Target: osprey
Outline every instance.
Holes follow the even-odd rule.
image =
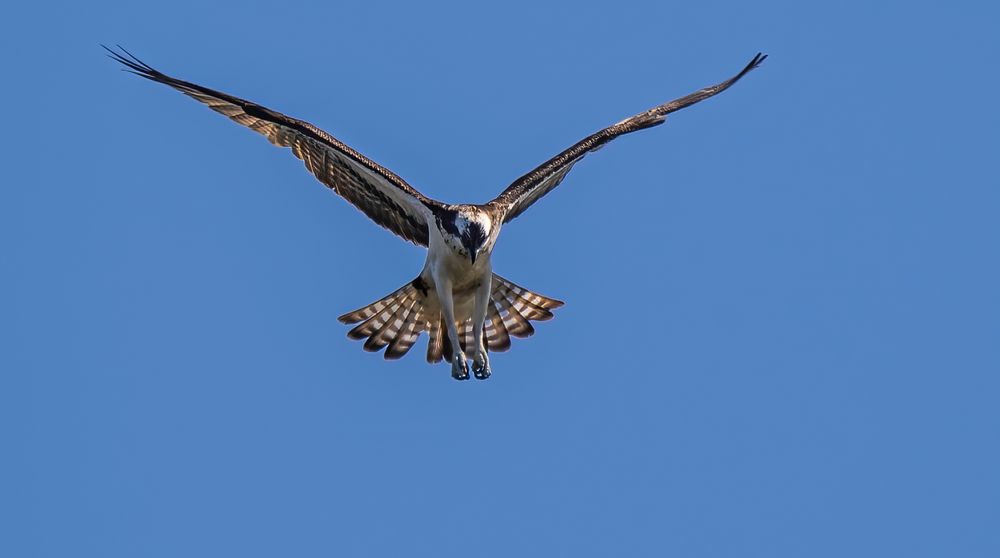
[[[366,339],[363,349],[374,352],[385,348],[384,359],[398,359],[407,353],[423,331],[430,335],[425,359],[430,363],[450,361],[452,377],[461,381],[469,378],[467,355],[470,350],[474,377],[485,380],[491,374],[488,351],[505,351],[511,347],[511,337],[528,337],[535,331],[530,322],[550,319],[562,302],[522,288],[492,271],[491,254],[502,227],[556,187],[581,158],[621,135],[660,125],[669,114],[721,93],[763,62],[767,55],[757,54],[740,72],[728,80],[642,112],[588,136],[520,178],[487,204],[447,204],[424,196],[398,176],[317,127],[246,100],[160,73],[119,46],[120,52],[104,47],[127,71],[174,88],[235,121],[265,136],[272,144],[290,148],[316,178],[383,227],[409,241],[428,248],[426,263],[418,276],[388,296],[338,318],[344,324],[358,324],[346,334],[353,339]]]

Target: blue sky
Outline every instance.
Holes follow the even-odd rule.
[[[658,3],[435,5],[178,1],[147,8],[129,3],[16,5],[0,25],[5,74],[3,143],[0,422],[4,448],[0,486],[0,554],[7,556],[903,556],[998,556],[1000,545],[998,213],[997,11],[975,3],[939,8],[930,3]],[[380,229],[313,180],[294,157],[177,93],[118,71],[97,43],[120,43],[163,71],[250,99],[315,123],[401,175],[431,197],[454,202],[487,201],[515,178],[587,134],[635,112],[729,77],[759,50],[771,54],[765,65],[728,92],[670,117],[666,126],[620,139],[577,165],[563,185],[503,230],[494,269],[516,282],[568,302],[536,335],[493,357],[493,379],[460,383],[422,361],[423,341],[403,361],[387,363],[347,339],[335,316],[378,298],[416,275],[425,253]]]

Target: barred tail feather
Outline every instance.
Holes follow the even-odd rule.
[[[485,334],[487,349],[494,352],[501,352],[509,350],[511,346],[511,338],[498,309],[495,303],[489,305],[487,320],[485,327]]]
[[[461,347],[463,353],[468,354],[475,345],[474,329],[472,320],[467,320],[457,329]]]
[[[444,322],[442,317],[440,324],[437,330],[438,337],[440,340],[441,349],[443,360],[449,364],[451,361],[454,350]]]
[[[398,335],[407,324],[407,319],[412,308],[417,302],[415,297],[408,296],[402,299],[393,315],[366,343],[364,349],[372,351],[377,351],[386,346],[396,339]],[[384,356],[387,360],[393,358],[388,351]]]
[[[343,315],[338,318],[342,323],[349,324],[360,323],[347,333],[348,337],[355,340],[367,339],[363,347],[367,351],[376,352],[388,346],[383,356],[388,360],[401,358],[413,345],[424,328],[422,323],[418,321],[424,296],[409,282],[408,284],[383,298],[362,308]]]
[[[426,361],[431,364],[442,362],[444,353],[444,340],[448,335],[442,335],[443,323],[439,316],[429,320],[429,337],[426,357]]]
[[[402,358],[414,345],[422,332],[427,331],[429,338],[426,355],[427,363],[450,361],[453,350],[442,315],[436,304],[427,307],[427,289],[415,280],[379,300],[364,307],[339,317],[340,322],[357,325],[346,334],[352,339],[365,340],[363,348],[367,351],[376,352],[385,349],[384,358],[389,360]],[[499,352],[510,350],[512,337],[527,337],[535,333],[531,321],[544,321],[553,318],[552,310],[561,306],[563,302],[529,291],[494,273],[492,280],[491,298],[483,331],[484,345],[488,351]],[[461,350],[467,354],[474,349],[475,332],[470,319],[456,325]]]
[[[551,310],[562,306],[564,302],[529,291],[496,274],[493,274],[491,298],[493,303],[486,325],[486,335],[489,349],[495,351],[504,351],[510,347],[510,336],[525,338],[531,336],[535,331],[529,320],[541,321],[550,320],[553,316]]]
[[[534,332],[534,328],[526,318],[514,307],[513,303],[502,294],[494,290],[491,296],[495,307],[501,317],[502,321],[510,336],[524,338],[531,336]]]
[[[404,318],[404,324],[402,328],[394,338],[390,342],[383,357],[388,360],[392,360],[402,358],[410,349],[414,345],[423,329],[423,313],[419,302],[415,301],[409,312]]]

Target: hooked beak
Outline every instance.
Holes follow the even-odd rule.
[[[482,246],[477,246],[476,242],[469,238],[463,238],[462,243],[466,250],[472,264],[475,264],[478,254],[479,250]]]

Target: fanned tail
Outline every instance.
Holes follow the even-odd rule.
[[[362,308],[340,316],[339,321],[348,324],[358,324],[348,332],[348,338],[365,339],[364,350],[374,352],[385,348],[384,359],[398,359],[405,355],[413,346],[422,332],[427,331],[429,338],[426,355],[427,362],[435,363],[450,359],[453,351],[441,313],[436,303],[427,308],[427,286],[418,278],[383,298]],[[494,273],[492,277],[491,299],[484,327],[484,343],[488,351],[501,352],[511,349],[511,336],[522,338],[531,336],[535,331],[530,321],[544,321],[553,318],[552,310],[565,303],[528,290]],[[462,351],[467,354],[474,348],[474,332],[471,318],[456,325]]]
[[[363,347],[367,351],[376,352],[388,346],[383,356],[388,360],[399,359],[408,352],[426,326],[423,314],[423,304],[425,297],[411,282],[383,298],[362,308],[343,315],[338,318],[342,323],[349,324],[360,323],[346,334],[352,339],[367,339]]]

